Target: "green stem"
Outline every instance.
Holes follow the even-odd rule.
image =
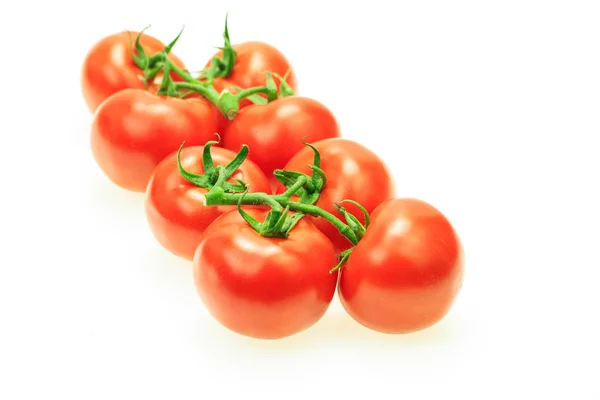
[[[173,84],[174,90],[183,89],[189,89],[199,93],[210,101],[219,108],[219,109],[229,120],[233,120],[237,115],[239,111],[239,104],[244,98],[258,94],[264,94],[268,95],[272,94],[272,89],[265,86],[253,87],[242,90],[234,95],[226,90],[220,93],[213,87],[211,83],[203,83],[196,79],[187,72],[176,65],[168,59],[165,59],[165,64],[168,64],[167,69],[174,72],[180,76],[186,82],[177,82]]]
[[[176,65],[171,61],[167,58],[166,61],[169,65],[171,71],[175,72],[177,74],[187,82],[191,83],[200,84],[200,82],[192,77],[188,72],[182,69]]]
[[[222,92],[219,99],[218,107],[228,120],[233,120],[237,115],[239,111],[240,103],[244,98],[262,93],[267,94],[271,92],[270,88],[264,87],[254,87],[245,89],[234,95],[227,89]]]
[[[220,93],[211,85],[206,85],[199,82],[193,78],[183,70],[179,69],[184,75],[180,74],[180,72],[175,71],[188,81],[186,82],[177,82],[173,83],[174,90],[185,89],[189,89],[201,94],[219,108],[220,111],[230,120],[234,119],[237,115],[239,111],[239,104],[242,99],[248,96],[259,93],[268,93],[269,89],[265,87],[255,87],[243,90],[234,95],[226,90]]]
[[[304,176],[300,176],[295,183],[291,186],[282,194],[280,195],[289,198],[293,195],[301,188],[306,184],[306,177]]]
[[[215,191],[214,194],[212,190],[205,194],[205,201],[207,206],[228,205],[237,205],[238,203],[248,205],[268,205],[279,209],[282,205],[276,198],[276,196],[272,196],[262,192],[239,194],[234,195],[225,193],[222,191]]]
[[[225,167],[221,165],[215,168],[215,174],[217,177],[217,179],[213,186],[222,187],[229,177],[224,173],[223,172],[225,169]]]
[[[354,245],[358,244],[358,239],[350,227],[332,214],[314,205],[304,204],[295,202],[285,195],[269,195],[265,193],[248,193],[242,196],[241,194],[232,194],[226,193],[217,190],[211,194],[211,191],[205,195],[205,202],[207,206],[228,205],[236,205],[240,204],[251,205],[268,205],[272,207],[289,207],[290,210],[297,211],[316,217],[321,217],[325,219],[337,228],[343,236],[344,236]]]
[[[177,89],[189,89],[201,94],[201,95],[205,97],[214,104],[218,106],[219,104],[219,93],[212,87],[203,85],[199,83],[185,82],[177,82],[172,85]]]
[[[358,244],[359,240],[349,226],[345,224],[339,219],[332,214],[314,205],[293,202],[292,200],[286,198],[284,201],[281,201],[282,206],[289,206],[290,209],[294,211],[299,211],[312,216],[324,218],[338,229],[343,236],[344,236],[354,245]]]
[[[268,94],[270,90],[269,88],[262,86],[258,87],[254,87],[242,90],[234,96],[238,99],[238,102],[247,97],[256,94]]]
[[[246,97],[262,93],[268,94],[271,90],[266,87],[254,87],[245,89],[234,95],[227,88],[220,94],[217,103],[215,103],[228,120],[232,120],[238,115],[241,100]]]

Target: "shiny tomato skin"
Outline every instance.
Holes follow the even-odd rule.
[[[229,123],[229,121],[223,113],[218,109],[216,105],[210,103],[216,114],[217,118],[217,128],[216,132],[222,135],[226,128]],[[194,98],[205,99],[205,97],[196,92],[185,95],[185,99],[190,99]]]
[[[244,108],[228,125],[224,134],[223,147],[230,149],[239,149],[242,144],[249,145],[249,158],[259,165],[266,175],[272,177],[273,170],[283,168],[290,158],[304,147],[303,138],[310,143],[329,138],[340,137],[341,133],[336,119],[332,112],[322,104],[310,98],[295,96],[281,98],[264,105],[254,105]]]
[[[217,110],[207,100],[198,98],[185,100],[177,98],[159,96],[139,89],[126,89],[115,94],[102,103],[94,115],[92,123],[91,142],[92,152],[97,163],[110,180],[122,188],[137,192],[144,192],[154,168],[167,156],[179,148],[185,140],[187,146],[204,145],[207,141],[215,139],[215,133],[218,127]]]
[[[232,73],[228,77],[215,79],[214,85],[219,91],[228,86],[236,86],[246,89],[251,87],[262,86],[266,85],[266,72],[275,73],[283,77],[289,71],[286,82],[297,92],[298,84],[296,76],[290,63],[283,53],[273,46],[267,43],[259,41],[249,41],[242,43],[233,45],[237,55]],[[222,52],[218,51],[213,57],[222,57]],[[279,78],[274,77],[275,83],[280,86]],[[206,67],[211,66],[212,58],[207,62]]]
[[[395,197],[395,184],[393,176],[383,161],[373,152],[361,144],[344,138],[334,138],[310,143],[318,149],[321,157],[321,167],[327,176],[327,180],[316,204],[344,221],[344,217],[336,210],[334,203],[348,199],[356,201],[362,205],[370,214],[381,202]],[[313,164],[314,152],[310,147],[305,147],[294,155],[284,167],[285,170],[301,172],[311,176],[313,171],[308,166]],[[329,237],[339,251],[346,250],[353,245],[330,223],[322,218],[307,216],[317,227]],[[364,223],[364,216],[362,211],[355,205],[343,202],[342,206]],[[286,190],[282,184],[278,184],[277,192],[281,193]]]
[[[346,311],[358,322],[366,327],[380,332],[393,334],[415,332],[432,326],[446,315],[461,289],[464,275],[464,257],[461,243],[452,225],[442,213],[431,205],[421,200],[406,198],[395,198],[382,203],[373,213],[371,225],[342,268],[338,290],[341,302]]]
[[[143,81],[143,71],[136,65],[131,56],[131,52],[134,46],[138,32],[129,32],[125,31],[104,37],[92,47],[85,57],[82,68],[81,79],[82,94],[89,110],[92,114],[102,102],[113,94],[126,88],[145,89]],[[165,44],[150,35],[142,34],[140,42],[146,54],[151,56],[160,52],[165,48]],[[185,68],[183,63],[172,51],[169,55],[169,59],[181,68]],[[149,85],[149,90],[154,92],[159,88],[155,85]],[[172,73],[171,77],[175,80],[181,80],[177,74]],[[154,83],[159,84],[161,79],[159,74]]]
[[[147,188],[145,202],[145,210],[148,223],[154,236],[161,245],[173,254],[191,261],[205,229],[220,215],[235,208],[234,206],[204,206],[203,197],[207,189],[196,186],[182,177],[179,171],[177,163],[177,153],[175,152],[163,160],[156,168],[153,173]],[[240,179],[249,184],[249,192],[269,192],[269,182],[257,165],[246,159],[232,178]],[[197,174],[204,174],[202,159],[204,146],[192,146],[184,148],[181,152],[181,164],[186,171]],[[215,166],[228,164],[237,154],[229,150],[213,146],[211,152]]]
[[[328,272],[337,262],[335,250],[330,241],[311,223],[305,219],[300,220],[286,239],[262,237],[245,222],[237,211],[231,211],[216,219],[204,233],[193,260],[193,275],[198,294],[209,312],[221,325],[239,334],[260,339],[279,339],[304,331],[316,323],[326,312],[334,295],[338,274]],[[250,208],[249,213],[260,221],[264,220],[267,211]]]

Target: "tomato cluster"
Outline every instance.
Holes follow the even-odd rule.
[[[337,290],[341,303],[349,315],[364,326],[384,333],[407,333],[427,328],[445,317],[454,302],[463,283],[464,265],[462,245],[451,223],[437,208],[419,199],[396,197],[394,178],[383,160],[364,145],[342,137],[335,115],[323,104],[312,98],[298,95],[297,78],[287,58],[279,50],[264,42],[231,43],[226,23],[223,48],[212,57],[198,75],[193,77],[172,50],[179,36],[167,45],[144,32],[123,32],[103,38],[89,52],[84,61],[81,85],[84,99],[93,116],[91,131],[92,153],[99,167],[113,183],[130,191],[145,192],[145,211],[149,227],[161,247],[193,263],[193,278],[201,301],[220,324],[242,335],[266,339],[283,338],[308,329],[324,316]]]

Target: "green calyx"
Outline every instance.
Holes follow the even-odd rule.
[[[248,152],[248,147],[243,145],[242,149],[232,161],[225,166],[215,166],[211,153],[211,147],[220,143],[220,138],[217,134],[218,141],[209,141],[204,145],[202,161],[203,163],[203,174],[196,174],[186,171],[181,164],[181,152],[184,146],[185,142],[180,146],[177,155],[177,164],[181,176],[191,183],[197,186],[209,189],[209,192],[214,189],[222,191],[224,193],[243,193],[246,189],[246,184],[238,180],[236,184],[229,182],[230,178],[241,165],[247,156]]]
[[[263,105],[279,98],[291,96],[295,94],[293,89],[286,81],[288,75],[290,71],[288,71],[284,77],[272,72],[266,72],[266,87],[270,90],[264,94],[268,95],[265,97],[258,94],[247,94],[243,97],[246,98],[255,104]],[[280,82],[280,86],[278,90],[273,77],[274,75]],[[244,90],[238,87],[233,87],[231,88],[237,92]]]
[[[291,71],[289,69],[283,77],[275,73],[272,74],[276,77],[277,77],[280,82],[280,86],[279,90],[280,94],[280,97],[287,97],[292,96],[295,94],[293,88],[287,83],[287,79]]]
[[[330,270],[330,273],[333,273],[339,270],[346,262],[352,253],[352,252],[354,248],[350,248],[350,249],[344,251],[340,254],[338,263],[335,267]]]
[[[168,69],[169,63],[165,62],[168,58],[168,55],[176,44],[183,32],[183,27],[178,34],[163,50],[153,55],[147,54],[140,42],[141,37],[146,30],[150,28],[150,24],[138,33],[135,41],[131,46],[131,57],[134,62],[142,71],[144,78],[144,84],[147,89],[149,84],[153,83],[159,72],[163,71],[163,85],[165,79],[170,79],[169,72],[164,69]]]
[[[279,98],[294,95],[293,90],[286,81],[289,71],[282,77],[275,73],[266,72],[266,85],[243,89],[236,86],[218,93],[213,84],[213,80],[217,77],[226,77],[230,75],[234,68],[237,55],[231,44],[226,16],[223,47],[219,47],[222,51],[222,56],[213,58],[209,67],[201,71],[198,78],[194,78],[188,71],[181,68],[171,61],[168,56],[183,32],[183,28],[175,38],[159,53],[152,55],[147,54],[140,42],[142,35],[150,26],[140,31],[131,47],[131,56],[133,61],[142,71],[146,89],[154,82],[157,75],[162,72],[162,80],[157,95],[184,98],[194,93],[198,93],[216,106],[228,120],[232,120],[238,115],[241,101],[246,98],[255,104],[266,104]],[[173,82],[172,75],[178,75],[184,82]],[[279,89],[275,82],[274,77],[280,81]]]
[[[244,146],[232,161],[226,166],[214,166],[210,152],[210,147],[218,142],[210,142],[205,145],[203,156],[204,174],[198,175],[187,172],[180,163],[180,154],[183,144],[178,153],[178,167],[181,175],[189,182],[209,190],[204,196],[205,206],[232,205],[237,206],[240,213],[252,228],[262,236],[284,238],[288,237],[296,224],[306,215],[323,218],[332,223],[354,246],[360,240],[354,225],[345,223],[332,214],[314,205],[322,188],[325,184],[326,178],[320,167],[320,156],[318,150],[312,145],[304,143],[312,148],[315,153],[312,176],[290,171],[278,170],[278,178],[285,184],[287,189],[284,193],[275,195],[259,192],[248,193],[248,184],[238,180],[235,184],[230,182],[232,176],[249,154],[248,146]],[[264,205],[271,208],[262,224],[242,209],[241,205]],[[299,200],[292,199],[293,196]]]
[[[241,207],[244,203],[244,199],[247,193],[247,191],[238,197],[239,199],[237,205],[238,211],[244,219],[256,232],[265,237],[280,238],[287,238],[293,228],[300,220],[303,216],[303,213],[290,213],[290,206],[288,205],[284,208],[278,203],[273,203],[271,209],[262,223],[261,223],[249,214]]]
[[[274,175],[278,181],[284,185],[288,190],[288,192],[293,191],[292,195],[299,196],[299,203],[312,205],[316,203],[323,188],[326,182],[326,176],[324,172],[321,168],[321,163],[320,154],[317,148],[311,144],[307,143],[303,140],[303,144],[309,147],[313,150],[314,154],[313,164],[309,165],[312,171],[311,176],[298,172],[278,169],[274,171]],[[304,184],[300,187],[296,187],[299,181]]]
[[[358,240],[362,239],[370,223],[370,219],[369,215],[367,211],[363,206],[356,202],[352,200],[342,200],[344,201],[334,203],[336,210],[341,213],[344,217],[348,225],[352,230],[355,234]],[[364,226],[360,221],[360,220],[350,213],[340,204],[345,202],[351,203],[360,208],[363,213],[365,220]]]
[[[228,14],[226,14],[225,22],[225,26],[223,34],[224,43],[222,47],[215,47],[222,52],[221,57],[216,56],[211,59],[210,66],[202,70],[197,76],[197,80],[202,81],[208,84],[212,84],[214,78],[226,78],[232,74],[237,58],[237,53],[231,43],[228,27]]]
[[[225,26],[223,35],[224,41],[223,47],[217,48],[222,51],[222,57],[214,57],[212,62],[215,66],[215,72],[213,77],[228,77],[233,71],[234,67],[237,57],[237,53],[233,47],[232,47],[228,29],[228,14],[226,14],[225,22]]]
[[[362,239],[370,224],[370,217],[368,212],[364,206],[353,200],[346,200],[334,203],[334,204],[338,212],[340,212],[344,217],[350,228],[354,233],[358,241]],[[349,203],[357,206],[362,211],[365,221],[364,225],[352,214],[348,212],[345,208],[341,206],[341,203]],[[329,272],[335,272],[343,266],[353,252],[354,248],[347,249],[341,253],[339,263]]]

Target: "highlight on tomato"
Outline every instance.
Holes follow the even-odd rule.
[[[217,168],[221,166],[231,169],[233,174],[225,181],[231,185],[237,184],[237,180],[243,180],[249,187],[249,192],[267,192],[270,188],[268,180],[257,165],[248,160],[242,163],[233,151],[213,146],[219,143],[211,141],[204,146],[190,146],[167,157],[156,167],[151,177],[147,188],[145,202],[145,212],[150,229],[157,241],[170,252],[191,261],[205,229],[219,216],[236,207],[227,205],[212,207],[205,206],[204,196],[218,180]],[[178,165],[183,167],[185,178]],[[199,183],[205,186],[200,186],[191,182]]]
[[[343,306],[350,316],[365,327],[384,333],[410,333],[425,329],[440,321],[449,311],[456,299],[462,286],[464,275],[464,258],[461,242],[451,223],[439,210],[422,200],[409,198],[394,198],[386,201],[379,205],[372,214],[364,235],[353,249],[341,257],[347,260],[341,269],[338,293]]]
[[[316,163],[326,176],[326,180],[319,192],[315,205],[333,214],[342,217],[337,210],[336,204],[345,200],[352,200],[361,204],[369,214],[381,203],[395,196],[395,183],[394,178],[384,161],[375,153],[360,143],[343,138],[332,138],[310,143],[310,146],[305,146],[291,158],[283,168],[286,171],[293,171],[297,173],[312,174]],[[339,251],[348,250],[352,245],[334,226],[325,219],[307,216],[316,226],[330,238]],[[350,202],[344,208],[356,217],[361,223],[365,223],[363,210]],[[280,182],[277,187],[277,193],[283,193],[287,188]],[[275,171],[276,175],[285,182],[288,178],[280,171]],[[318,159],[314,160],[316,154]]]
[[[327,311],[335,293],[337,274],[328,272],[337,262],[336,252],[328,238],[306,219],[300,219],[286,238],[263,236],[252,227],[238,211],[230,211],[217,218],[203,233],[193,260],[193,275],[198,294],[209,312],[221,325],[239,334],[259,339],[279,339],[302,332],[317,323]],[[265,221],[267,214],[266,210],[248,209],[246,215],[257,221]]]
[[[157,92],[162,80],[163,55],[180,68],[185,69],[184,64],[171,50],[177,41],[179,35],[168,45],[163,44],[159,39],[142,32],[125,31],[106,36],[95,44],[86,55],[83,62],[81,76],[81,88],[84,100],[90,112],[93,113],[103,101],[115,93],[128,88],[137,89],[146,89],[152,92]],[[179,80],[180,76],[173,72],[170,77],[174,80]]]
[[[219,120],[218,109],[205,98],[182,99],[177,97],[157,95],[144,90],[134,89],[125,89],[113,95],[100,105],[93,117],[91,133],[91,146],[93,155],[98,165],[107,177],[118,186],[131,191],[144,192],[153,171],[164,158],[175,151],[185,142],[189,145],[203,145],[212,139],[218,130]]]

